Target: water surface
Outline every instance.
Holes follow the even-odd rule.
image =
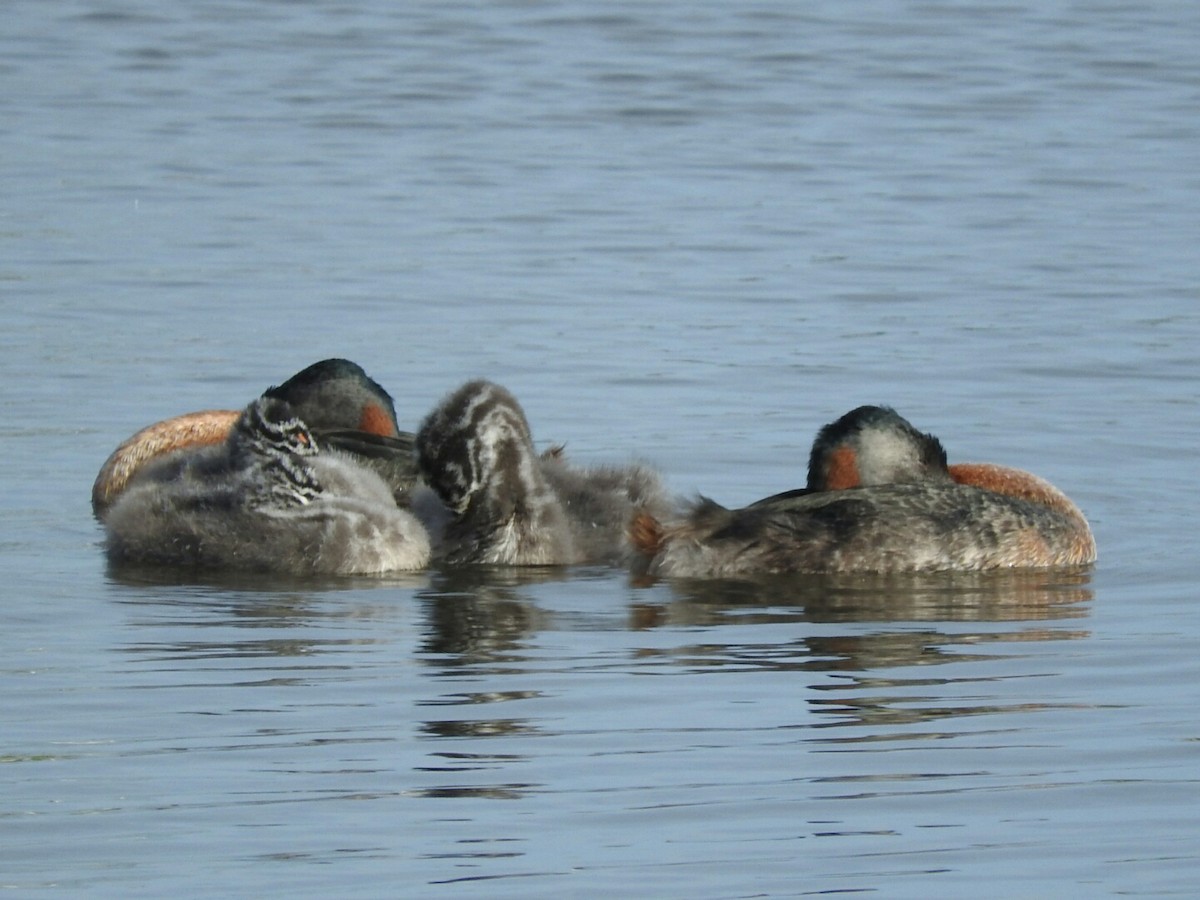
[[[1188,4],[668,3],[162,3],[14,3],[0,45],[0,153],[6,178],[0,234],[0,438],[6,457],[0,537],[7,580],[0,643],[0,885],[15,895],[729,897],[854,893],[903,896],[1193,895],[1200,867],[1200,698],[1191,495],[1200,424],[1197,407],[1200,12]],[[110,450],[134,429],[177,411],[237,406],[326,356],[350,356],[390,389],[408,427],[465,377],[490,376],[522,398],[540,445],[563,441],[580,461],[643,459],[661,467],[673,488],[737,505],[799,484],[815,429],[861,402],[887,402],[944,441],[953,460],[982,459],[1030,468],[1066,489],[1093,520],[1102,556],[1095,570],[998,576],[637,584],[613,569],[459,573],[312,582],[109,571],[87,503],[92,477]]]

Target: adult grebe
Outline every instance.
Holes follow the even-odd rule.
[[[643,513],[634,518],[630,536],[641,557],[637,570],[654,576],[713,577],[789,572],[902,572],[1060,566],[1094,562],[1096,555],[1094,539],[1085,518],[1075,505],[1052,485],[1019,470],[983,464],[948,468],[940,443],[885,407],[860,407],[820,431],[813,445],[806,488],[772,496],[741,509],[728,509],[701,497],[681,520],[664,524]]]

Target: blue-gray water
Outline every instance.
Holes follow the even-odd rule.
[[[16,896],[156,897],[776,897],[855,892],[889,897],[1195,895],[1200,879],[1200,667],[1194,510],[1200,374],[1200,8],[1190,2],[919,3],[915,2],[407,3],[19,0],[5,6],[0,49],[0,408],[3,605],[0,622],[0,888]],[[581,461],[643,459],[662,467],[674,489],[737,504],[799,484],[815,428],[858,403],[884,401],[941,437],[955,460],[989,460],[1032,469],[1066,489],[1093,520],[1102,559],[1086,577],[934,578],[902,586],[792,582],[754,588],[640,587],[612,569],[579,569],[542,581],[423,573],[397,581],[153,583],[108,572],[88,503],[92,476],[113,446],[141,425],[180,411],[241,405],[310,362],[333,355],[352,357],[391,390],[407,426],[466,376],[496,378],[520,396],[541,442],[563,441]]]

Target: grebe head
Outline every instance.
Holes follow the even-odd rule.
[[[890,407],[861,406],[822,428],[815,439],[809,460],[808,491],[823,491],[897,483],[931,480],[949,481],[946,454],[938,438],[919,431]]]
[[[255,505],[290,505],[308,503],[320,493],[320,487],[314,472],[305,459],[318,454],[318,447],[310,431],[288,403],[280,399],[264,396],[249,404],[236,421],[229,435],[227,446],[234,464],[252,473],[251,489],[255,497]]]
[[[420,475],[452,511],[461,516],[478,498],[489,500],[489,505],[504,508],[516,507],[528,495],[537,480],[535,452],[527,419],[515,397],[503,387],[481,379],[463,385],[428,415],[418,431],[416,442]]]
[[[251,403],[243,410],[234,424],[228,440],[232,453],[253,456],[279,458],[285,456],[311,456],[318,452],[317,444],[309,429],[290,404],[285,401],[264,395]]]
[[[398,437],[399,432],[393,399],[381,385],[369,377],[362,367],[347,359],[331,358],[310,365],[280,385],[268,389],[263,396],[284,400],[292,405],[300,417],[312,423],[321,431],[354,430],[385,437]]]

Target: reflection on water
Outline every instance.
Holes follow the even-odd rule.
[[[490,674],[511,677],[523,671],[534,634],[547,625],[548,615],[525,590],[528,586],[564,581],[567,572],[558,568],[480,568],[434,572],[429,589],[418,593],[428,622],[421,643],[422,660],[435,679],[460,678],[466,670],[473,679]],[[540,783],[511,782],[482,784],[469,780],[481,774],[531,762],[528,753],[470,752],[438,748],[429,752],[438,764],[421,766],[421,771],[439,774],[444,780],[437,785],[420,789],[420,795],[427,798],[486,799],[513,800],[542,787]],[[417,737],[434,741],[474,742],[479,739],[529,739],[545,736],[536,718],[497,717],[441,718],[419,722]],[[418,701],[418,706],[440,708],[450,715],[453,708],[497,705],[498,714],[513,703],[531,705],[545,695],[539,689],[459,691]],[[465,781],[446,783],[450,775]]]
[[[630,621],[635,629],[675,626],[753,625],[808,622],[816,624],[895,623],[1025,623],[1086,617],[1092,595],[1088,570],[988,573],[948,573],[913,576],[823,576],[773,578],[756,581],[687,581],[670,584],[672,599],[664,603],[635,602]],[[962,653],[948,653],[946,647],[979,647],[987,644],[1086,638],[1086,631],[1038,626],[964,633],[959,630],[857,630],[852,634],[810,634],[798,639],[795,646],[706,645],[673,651],[676,661],[692,665],[759,665],[780,669],[861,671],[964,660]]]
[[[998,704],[967,700],[958,705],[944,705],[944,694],[935,689],[970,683],[973,679],[950,679],[934,682],[911,681],[900,679],[865,683],[854,681],[833,689],[849,692],[928,687],[929,692],[892,696],[880,693],[826,700],[817,699],[810,701],[819,712],[836,717],[836,721],[817,723],[812,727],[869,726],[878,730],[842,739],[838,743],[854,743],[941,738],[952,736],[953,731],[923,733],[919,735],[909,731],[900,734],[893,731],[896,727],[966,716],[1039,712],[1071,707],[1062,704],[1032,703]],[[981,683],[981,691],[987,692]]]
[[[786,671],[840,673],[838,677],[807,686],[812,692],[835,693],[836,697],[812,696],[807,703],[826,720],[812,723],[815,728],[864,726],[870,729],[841,742],[920,739],[909,730],[894,731],[899,726],[965,716],[1039,712],[1061,707],[1037,702],[995,703],[987,687],[995,677],[968,675],[939,677],[887,674],[892,671],[992,661],[1012,653],[1014,644],[1087,639],[1089,630],[1048,626],[1046,622],[1086,617],[1092,597],[1089,568],[1072,570],[984,573],[946,573],[895,577],[846,575],[719,582],[688,581],[671,584],[672,600],[662,604],[636,603],[632,619],[635,629],[673,626],[760,625],[799,623],[870,626],[845,633],[822,631],[783,641],[690,644],[641,652],[641,658],[656,658],[697,671],[763,669]],[[978,623],[988,628],[963,630],[965,623]],[[921,628],[895,627],[919,622]],[[945,736],[929,732],[924,739]]]
[[[560,571],[475,571],[435,574],[428,589],[420,592],[428,628],[422,640],[423,661],[436,678],[470,677],[498,684],[512,680],[532,688],[457,691],[422,700],[418,705],[450,713],[454,707],[470,707],[471,716],[421,721],[418,736],[437,742],[517,741],[525,752],[433,751],[440,763],[423,770],[464,776],[462,784],[441,782],[426,796],[514,798],[544,787],[543,783],[474,783],[477,774],[511,766],[526,768],[563,735],[561,723],[548,730],[542,707],[556,705],[553,677],[565,671],[664,671],[684,674],[725,673],[738,676],[793,673],[812,718],[772,728],[852,729],[850,736],[807,736],[806,744],[836,746],[921,742],[954,736],[948,722],[966,717],[1030,715],[1068,706],[1010,695],[1012,680],[1030,677],[1030,672],[976,673],[1013,657],[1015,645],[1087,639],[1088,630],[1050,625],[1087,617],[1092,596],[1089,570],[888,577],[773,578],[757,582],[684,582],[632,589],[626,611],[611,610],[607,631],[618,633],[616,658],[606,653],[598,661],[585,653],[550,659],[542,652],[548,635],[561,642],[565,618],[551,609],[538,589],[549,585],[569,591]],[[647,632],[675,636],[681,641],[646,647],[637,639]],[[602,730],[615,736],[625,729],[619,717]],[[928,674],[932,665],[949,672],[937,678]],[[478,715],[487,705],[496,707],[496,716]],[[703,643],[693,641],[697,628],[703,628]],[[514,705],[530,715],[512,715]],[[605,706],[604,696],[590,701]]]
[[[120,602],[136,611],[129,622],[155,633],[167,627],[171,641],[135,641],[124,646],[125,652],[137,655],[142,663],[178,663],[182,661],[287,658],[302,660],[307,671],[317,667],[316,659],[335,653],[345,653],[364,646],[381,643],[385,638],[357,632],[356,622],[385,618],[389,607],[385,604],[330,605],[321,591],[282,590],[278,579],[249,582],[238,579],[239,590],[228,590],[228,581],[218,580],[207,586],[193,583],[178,586],[165,579],[154,586],[141,579],[135,583],[143,590],[127,594]],[[329,634],[325,629],[348,624],[355,633],[348,636]],[[348,587],[344,581],[336,586],[344,591]]]
[[[633,651],[635,662],[659,656],[676,665],[814,671],[862,671],[958,662],[980,655],[961,652],[993,645],[1085,638],[1089,631],[1045,624],[1087,617],[1092,599],[1089,569],[899,576],[784,576],[751,581],[679,581],[632,588],[622,614],[615,602],[598,614],[605,630],[630,631],[709,629],[705,644]],[[413,596],[422,614],[421,660],[434,676],[449,677],[468,668],[472,674],[511,673],[529,665],[537,668],[535,649],[539,632],[569,629],[571,618],[555,613],[533,589],[551,585],[567,594],[571,591],[570,570],[477,568],[387,580],[343,578],[304,582],[304,589],[277,576],[214,577],[208,584],[163,571],[124,573],[119,583],[141,590],[126,595],[122,602],[152,612],[152,624],[234,626],[232,641],[181,641],[158,649],[165,656],[293,656],[377,641],[373,637],[298,638],[296,632],[317,624],[391,617],[397,594]],[[738,641],[739,629],[807,625],[822,626],[787,643]],[[476,704],[536,696],[529,692],[465,692],[442,702]],[[245,629],[285,629],[287,638],[244,638]],[[962,631],[966,623],[988,624],[987,630]],[[354,603],[330,603],[350,590]],[[856,626],[844,633],[829,633],[832,625]],[[945,628],[885,627],[943,623]],[[612,593],[618,593],[619,574],[611,579]],[[724,643],[710,640],[717,634],[730,638]]]
[[[562,568],[504,568],[478,567],[434,573],[430,589],[417,593],[427,609],[428,629],[422,648],[430,656],[425,659],[438,670],[451,675],[458,666],[476,666],[489,663],[508,664],[520,660],[523,643],[546,622],[546,615],[521,588],[531,585],[563,581],[568,575]]]
[[[186,824],[211,815],[292,835],[291,840],[255,843],[254,864],[340,860],[349,852],[395,858],[389,828],[416,826],[404,859],[442,860],[464,878],[552,874],[558,864],[539,856],[521,816],[543,831],[546,816],[574,815],[634,836],[696,828],[695,848],[712,841],[697,823],[727,815],[769,835],[797,815],[801,836],[850,841],[903,836],[906,827],[885,815],[878,828],[853,807],[868,799],[971,795],[983,784],[1014,790],[1028,776],[952,755],[1030,745],[1035,720],[1080,707],[1045,690],[1056,671],[1051,657],[1028,653],[1043,645],[1087,638],[1092,596],[1090,571],[875,578],[774,578],[756,582],[663,582],[643,586],[614,571],[475,569],[431,572],[395,581],[339,579],[299,584],[275,577],[196,580],[155,573],[109,572],[124,616],[119,655],[127,697],[154,717],[119,737],[111,757],[149,773],[149,783],[108,815],[149,816],[169,777],[173,815]],[[324,817],[354,823],[334,854],[291,823],[314,802]],[[226,772],[227,784],[180,783],[169,760],[181,752],[204,772]],[[78,806],[100,816],[98,800]],[[954,814],[939,814],[933,822],[954,824]]]
[[[1082,708],[1044,689],[1056,671],[1036,647],[1087,638],[1093,590],[1089,570],[875,577],[854,576],[776,577],[754,581],[633,583],[619,571],[477,568],[392,579],[328,579],[319,582],[245,576],[195,578],[160,572],[109,571],[129,626],[120,650],[130,688],[166,699],[175,727],[156,726],[124,754],[143,761],[179,752],[212,759],[247,759],[250,780],[236,779],[225,792],[178,801],[179,810],[225,809],[228,816],[273,820],[264,810],[299,802],[455,804],[476,821],[489,801],[519,802],[522,812],[555,802],[652,810],[723,808],[741,804],[739,784],[782,796],[805,784],[809,803],[836,804],[934,791],[951,796],[1009,777],[944,759],[945,749],[1005,748],[1027,744],[1036,719]],[[471,867],[511,860],[526,871],[542,872],[521,842],[496,854],[431,839],[420,855]],[[827,838],[884,834],[834,805],[805,826]],[[745,759],[774,759],[772,773],[732,777]],[[507,828],[479,828],[479,839],[500,840]],[[944,753],[938,766],[912,761],[937,749]],[[434,822],[460,813],[430,812]]]
[[[6,588],[0,731],[0,886],[22,896],[50,887],[77,896],[375,897],[457,882],[487,896],[792,896],[804,892],[911,896],[1194,894],[1197,868],[1195,583],[1187,484],[1196,441],[1196,4],[1067,4],[623,3],[598,16],[596,3],[122,3],[8,3],[4,43],[4,341]],[[946,439],[951,455],[1031,466],[1079,498],[1105,544],[1099,571],[875,583],[821,579],[745,584],[629,583],[622,573],[424,573],[407,578],[306,580],[106,570],[86,492],[111,446],[140,425],[184,410],[234,406],[319,357],[357,359],[393,392],[407,428],[451,385],[481,374],[509,384],[543,432],[589,463],[645,454],[678,488],[736,505],[794,484],[815,427],[861,402],[888,402]]]
[[[946,572],[881,576],[865,574],[777,576],[755,580],[680,580],[669,583],[676,600],[667,606],[640,605],[635,624],[641,627],[662,624],[716,624],[776,615],[780,607],[813,622],[922,621],[1010,621],[1065,618],[1087,615],[1082,603],[1092,599],[1089,567],[1074,569],[1005,571],[973,573]]]
[[[315,594],[358,587],[372,589],[388,588],[411,589],[428,584],[428,574],[420,572],[410,573],[406,572],[375,576],[290,576],[286,574],[213,569],[198,569],[128,564],[108,564],[107,572],[110,582],[128,587],[147,589],[146,596],[151,596],[149,589],[156,587],[194,589],[196,596],[207,596],[223,591],[253,595],[260,605],[271,601],[262,599],[261,595],[292,591],[298,594]],[[176,591],[168,596],[179,596]]]

